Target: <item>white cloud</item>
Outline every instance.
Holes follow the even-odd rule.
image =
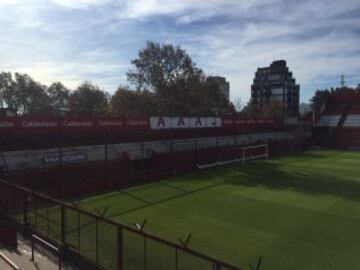
[[[55,4],[69,8],[81,9],[86,8],[93,6],[98,6],[103,5],[110,2],[112,0],[52,0]]]
[[[125,72],[129,68],[128,64],[147,39],[162,42],[170,42],[184,47],[199,65],[203,69],[211,74],[226,76],[230,82],[232,97],[241,96],[244,101],[248,99],[253,76],[257,67],[269,65],[273,59],[286,59],[298,82],[308,88],[302,88],[303,96],[308,95],[315,85],[325,85],[331,77],[335,78],[342,74],[353,74],[360,73],[359,54],[360,35],[351,31],[360,27],[360,18],[347,13],[359,11],[360,7],[358,0],[345,0],[341,2],[322,0],[293,1],[279,0],[258,0],[250,1],[228,0],[182,0],[31,0],[0,0],[0,70],[6,70],[26,72],[46,84],[59,79],[72,88],[85,79],[93,80],[113,91],[118,84],[125,83]]]
[[[324,79],[324,74],[328,77],[332,77],[336,80],[340,74],[349,74],[360,71],[360,65],[359,56],[355,57],[350,53],[350,57],[343,54],[355,51],[360,41],[358,36],[347,36],[335,31],[330,32],[322,37],[309,38],[309,40],[288,39],[282,40],[281,37],[285,35],[301,33],[301,26],[295,26],[279,24],[258,24],[248,24],[245,28],[240,28],[236,26],[227,26],[223,28],[217,28],[202,37],[200,48],[203,48],[201,58],[208,60],[204,62],[211,72],[227,76],[231,83],[232,97],[241,96],[243,100],[247,100],[250,95],[250,88],[256,68],[269,65],[273,60],[280,59],[284,59],[288,60],[288,67],[293,71],[298,83],[303,85],[309,82],[316,82]],[[303,89],[303,96],[307,97],[310,94]]]
[[[44,84],[49,85],[54,82],[61,81],[65,83],[65,85],[71,89],[75,89],[80,83],[86,80],[90,80],[106,90],[113,90],[119,85],[119,81],[124,79],[124,74],[128,67],[127,65],[120,65],[122,64],[91,62],[86,63],[72,62],[63,63],[49,62],[38,62],[33,64],[29,63],[26,64],[13,69],[14,72],[17,72],[29,74],[36,80]],[[103,77],[104,72],[108,76]]]
[[[15,5],[21,2],[19,1],[21,0],[0,0],[0,7],[2,7],[8,5]]]
[[[233,13],[234,10],[245,12],[251,8],[260,4],[265,4],[278,2],[278,0],[258,0],[248,1],[226,0],[209,0],[205,1],[191,0],[176,1],[178,0],[126,0],[121,2],[120,0],[122,8],[119,13],[120,18],[140,19],[141,20],[151,16],[160,15],[180,15],[179,22],[191,22],[198,19],[195,17],[202,18],[216,14],[228,14]]]

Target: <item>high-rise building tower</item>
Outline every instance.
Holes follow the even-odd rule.
[[[251,101],[252,105],[260,109],[272,102],[278,102],[283,107],[284,117],[297,117],[299,113],[299,98],[300,86],[296,83],[295,79],[286,64],[286,60],[281,60],[277,61],[274,61],[269,67],[257,68],[251,89]]]

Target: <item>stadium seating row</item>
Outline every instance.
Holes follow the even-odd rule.
[[[324,111],[319,117],[314,130],[315,139],[319,144],[342,149],[349,149],[360,148],[360,93],[347,91],[348,92],[341,92],[330,95],[327,100]]]

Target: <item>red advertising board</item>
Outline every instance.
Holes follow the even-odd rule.
[[[234,127],[234,120],[236,119],[232,118],[222,118],[222,126],[226,128],[230,128]]]
[[[246,124],[246,120],[243,118],[238,118],[234,119],[234,125],[237,127],[242,126],[240,127],[244,127]]]
[[[148,130],[150,127],[149,118],[127,118],[126,121],[126,130],[130,130],[128,131],[135,130]]]
[[[251,127],[255,127],[257,124],[257,119],[253,118],[250,118],[246,119],[246,125]]]
[[[124,131],[125,129],[125,122],[123,118],[105,118],[107,119],[101,118],[103,119],[98,119],[96,120],[97,124],[97,130],[100,131],[104,131],[109,132],[114,131],[112,132],[120,131]]]
[[[263,119],[257,119],[257,124],[259,125],[263,125],[267,123],[267,119],[261,118]]]
[[[0,120],[0,132],[1,134],[6,133],[14,133],[16,131],[17,127],[17,119],[13,117],[12,118],[6,117],[1,117]]]
[[[96,120],[92,119],[80,118],[65,118],[67,119],[62,119],[62,123],[61,128],[63,132],[91,132],[96,130]]]
[[[60,130],[60,123],[58,119],[54,118],[41,118],[25,117],[27,118],[22,118],[18,119],[17,123],[18,125],[18,131],[26,133],[58,133]]]
[[[0,134],[10,134],[15,132],[20,133],[53,133],[62,132],[66,133],[79,132],[103,132],[140,131],[154,129],[184,128],[184,129],[208,127],[241,128],[273,127],[275,128],[279,126],[279,122],[268,118],[251,118],[229,117],[220,118],[210,117],[153,117],[149,118],[145,117],[121,118],[73,118],[17,117],[0,117]]]

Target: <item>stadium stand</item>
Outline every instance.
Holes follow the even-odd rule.
[[[241,158],[241,147],[252,145],[268,144],[270,154],[301,150],[301,140],[311,137],[311,133],[297,134],[296,126],[287,127],[282,123],[273,119],[222,117],[169,117],[93,119],[37,118],[26,118],[8,117],[0,119],[0,163],[1,173],[11,180],[64,195],[74,195],[114,187],[127,186],[149,179],[163,178],[170,175],[192,171],[207,164],[223,164]]]
[[[360,149],[360,93],[353,91],[354,92],[347,91],[345,92],[340,92],[332,94],[327,101],[323,112],[318,119],[316,125],[315,123],[314,132],[315,138],[318,144],[324,146],[333,148],[355,150]]]

